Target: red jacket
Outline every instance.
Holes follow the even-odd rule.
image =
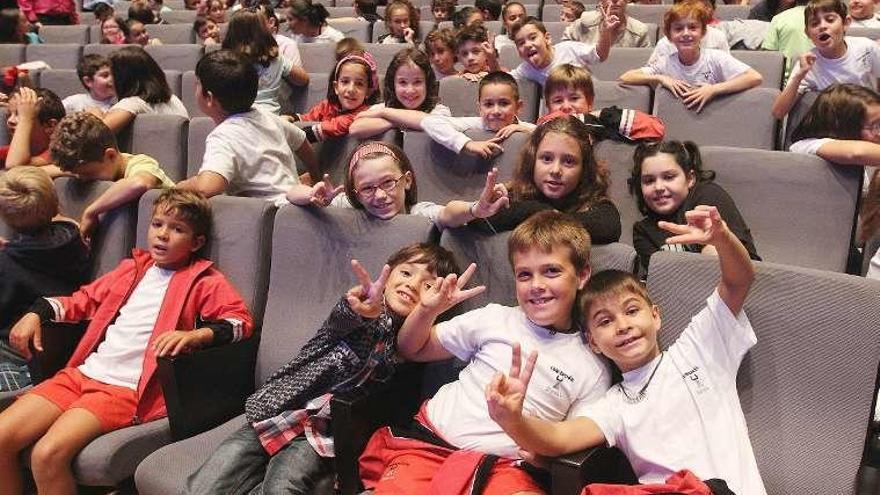
[[[344,136],[348,134],[350,126],[360,112],[367,109],[368,105],[363,105],[354,110],[344,112],[336,105],[325,99],[320,102],[307,112],[299,115],[299,120],[305,122],[312,121],[321,123],[306,129],[304,129],[310,142],[324,141],[325,139],[333,137]]]
[[[226,320],[233,325],[233,342],[250,336],[253,328],[252,318],[242,298],[228,280],[208,260],[196,258],[187,266],[178,270],[172,277],[163,300],[152,335],[145,351],[142,374],[138,386],[138,407],[134,423],[154,420],[167,415],[161,387],[155,375],[157,364],[151,345],[159,335],[172,330],[191,330],[196,328],[197,321],[213,321]],[[90,321],[86,331],[67,364],[68,368],[79,366],[94,351],[102,340],[107,329],[153,262],[146,250],[134,249],[132,259],[126,259],[115,269],[67,297],[47,298],[56,313],[55,321],[68,322]]]
[[[38,22],[37,14],[58,15],[69,14],[73,23],[79,23],[79,17],[76,11],[76,3],[72,0],[18,0],[18,5],[20,9],[25,15],[30,23]]]

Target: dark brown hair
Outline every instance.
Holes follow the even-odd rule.
[[[451,252],[444,248],[432,243],[417,243],[405,246],[394,253],[387,259],[387,264],[392,268],[403,263],[407,263],[426,264],[429,271],[440,277],[459,272],[459,268]]]
[[[642,143],[637,146],[634,152],[631,174],[627,181],[630,194],[635,196],[639,210],[642,214],[649,215],[653,212],[647,207],[641,187],[641,173],[644,160],[662,153],[672,155],[676,163],[683,171],[686,177],[694,177],[697,183],[713,181],[715,177],[714,171],[702,170],[702,159],[698,145],[691,141],[679,141],[671,140],[654,143]]]
[[[222,48],[233,50],[243,54],[249,58],[252,63],[267,67],[279,56],[279,49],[277,43],[267,27],[265,16],[261,13],[243,9],[234,14],[228,24],[228,29],[222,44]]]
[[[604,270],[592,275],[579,296],[579,308],[586,321],[584,326],[589,328],[589,314],[592,303],[605,297],[623,294],[632,294],[642,299],[650,306],[654,305],[644,284],[637,279],[632,273],[620,270]]]
[[[860,140],[868,105],[880,105],[880,94],[868,88],[853,84],[835,84],[822,91],[792,135],[792,142],[806,139],[819,138],[829,138],[845,140]]]
[[[213,218],[211,204],[205,196],[198,192],[174,188],[167,188],[161,193],[154,202],[152,211],[153,215],[160,210],[173,215],[191,227],[195,236],[204,236],[206,241],[211,238]]]
[[[75,171],[78,166],[90,162],[103,160],[105,150],[109,148],[118,149],[115,135],[100,118],[87,112],[77,112],[63,118],[59,123],[50,140],[50,150],[52,158],[63,171]]]
[[[410,189],[406,191],[404,203],[407,212],[417,201],[417,184],[414,170],[408,157],[401,148],[391,143],[383,142],[381,144],[392,152],[391,157],[396,163],[402,174],[410,173],[411,179]],[[344,183],[345,191],[350,203],[354,209],[365,209],[356,192],[353,177],[354,167],[358,166],[361,160],[372,159],[390,155],[382,152],[372,152],[360,157],[357,163],[346,171],[346,175]],[[355,148],[349,157],[348,164],[353,156],[362,148],[370,145],[374,143],[373,141],[366,141]]]
[[[414,32],[414,39],[416,40],[420,39],[419,21],[420,17],[419,12],[409,0],[394,0],[385,7],[384,20],[386,28],[390,34],[390,27],[391,17],[394,10],[402,8],[406,9],[408,13],[410,23],[410,27]]]
[[[439,101],[439,84],[426,54],[415,48],[405,48],[397,53],[392,59],[388,66],[384,82],[385,104],[387,108],[404,108],[397,97],[395,89],[395,81],[397,70],[404,65],[413,64],[422,71],[425,80],[426,92],[425,99],[419,107],[415,109],[426,113],[432,111]]]

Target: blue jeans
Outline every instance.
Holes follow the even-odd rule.
[[[312,493],[316,482],[333,471],[332,459],[319,456],[302,434],[297,437],[273,456],[266,452],[250,424],[246,423],[226,438],[200,468],[188,478],[183,493],[188,495],[203,494],[236,494],[265,495],[285,494],[306,495]]]

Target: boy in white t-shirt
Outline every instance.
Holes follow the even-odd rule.
[[[593,276],[580,298],[592,350],[612,360],[622,372],[623,380],[607,391],[603,400],[593,403],[561,422],[552,422],[525,414],[522,396],[535,387],[529,384],[533,369],[542,365],[544,357],[532,352],[523,367],[515,353],[509,376],[498,373],[485,393],[490,415],[520,447],[537,455],[556,456],[607,443],[624,451],[641,483],[660,483],[681,470],[689,470],[701,480],[722,479],[735,494],[766,495],[750,442],[736,387],[736,375],[743,357],[756,342],[755,334],[742,308],[755,274],[746,249],[726,225],[715,207],[699,206],[686,214],[688,225],[660,222],[661,227],[675,233],[666,243],[702,243],[716,248],[721,269],[721,281],[703,309],[669,348],[661,352],[657,337],[661,324],[660,309],[652,303],[643,285],[631,273],[610,270]]]
[[[258,78],[255,68],[241,55],[230,50],[218,50],[205,55],[196,66],[197,83],[195,88],[196,98],[202,112],[212,118],[218,126],[206,137],[205,152],[201,167],[197,175],[179,183],[177,187],[199,191],[209,197],[226,192],[231,195],[264,198],[279,205],[285,204],[288,191],[301,188],[306,195],[311,187],[300,183],[294,159],[294,154],[304,162],[313,183],[321,181],[319,165],[304,131],[278,116],[253,107],[257,92]]]
[[[880,28],[880,19],[875,11],[875,4],[873,0],[850,0],[849,5],[850,16],[851,20],[850,27]]]
[[[822,91],[833,84],[842,83],[852,83],[876,90],[878,77],[880,77],[880,46],[873,40],[866,38],[845,36],[846,30],[850,23],[846,4],[839,0],[813,0],[806,7],[804,12],[805,22],[805,32],[816,47],[802,55],[794,65],[786,87],[774,102],[772,113],[778,119],[782,119],[790,111],[801,95],[809,91]]]
[[[105,56],[97,54],[87,54],[82,57],[77,65],[77,77],[88,92],[67,96],[62,102],[67,114],[95,107],[99,108],[103,111],[109,110],[116,101],[116,95],[109,61]]]
[[[602,396],[609,384],[609,374],[604,364],[590,351],[575,314],[577,292],[589,278],[590,235],[576,220],[556,210],[536,213],[513,231],[508,241],[508,255],[514,275],[518,307],[490,304],[435,325],[436,316],[484,288],[464,289],[474,264],[459,278],[451,274],[423,292],[419,303],[406,319],[398,335],[398,350],[405,359],[422,362],[438,361],[456,357],[468,363],[456,381],[446,384],[422,406],[415,418],[414,432],[422,432],[421,437],[395,435],[389,427],[378,430],[372,437],[361,459],[361,476],[367,488],[375,488],[375,495],[394,493],[462,493],[475,472],[490,468],[484,493],[515,493],[544,494],[544,490],[522,469],[517,444],[492,422],[482,394],[496,373],[505,370],[512,355],[518,355],[520,346],[528,351],[541,352],[543,360],[534,367],[535,384],[524,399],[530,411],[549,422],[579,415],[589,404]]]

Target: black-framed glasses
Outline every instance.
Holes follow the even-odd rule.
[[[378,190],[380,189],[387,193],[390,193],[395,190],[399,183],[407,174],[403,174],[396,178],[391,178],[384,180],[378,184],[366,186],[355,191],[357,195],[364,199],[369,199],[373,198]]]

